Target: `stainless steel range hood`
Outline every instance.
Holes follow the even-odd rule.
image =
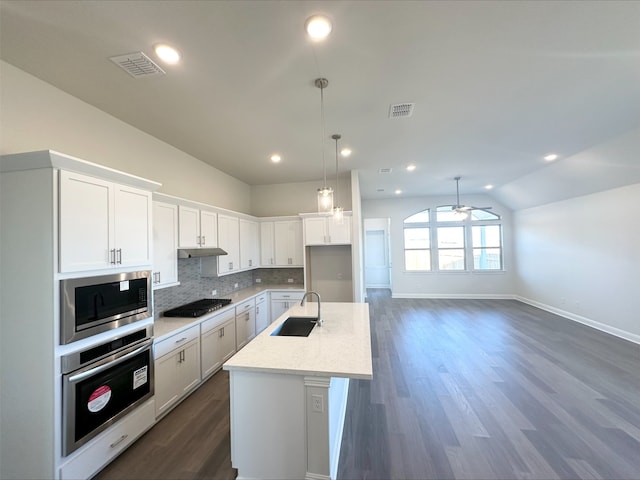
[[[227,252],[220,248],[195,248],[191,249],[178,249],[178,257],[179,259],[216,256],[227,255]]]

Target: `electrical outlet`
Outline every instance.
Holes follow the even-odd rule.
[[[217,290],[215,289],[211,291],[211,295],[215,297],[217,294]]]
[[[261,283],[261,279],[260,278],[256,278],[255,281],[255,282],[259,284]]]
[[[288,278],[287,281],[288,283],[292,283],[294,282],[292,278]]]
[[[312,395],[312,411],[322,413],[323,411],[323,396],[321,395]]]
[[[237,289],[238,287],[238,283],[234,283],[234,289]]]

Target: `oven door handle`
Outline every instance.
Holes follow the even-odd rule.
[[[96,367],[75,375],[68,377],[68,383],[75,383],[93,375],[94,375],[114,366],[146,350],[151,348],[151,343],[148,343],[108,363],[103,364]]]

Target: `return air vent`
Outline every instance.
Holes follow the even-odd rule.
[[[165,72],[147,56],[142,52],[136,52],[132,53],[113,57],[109,59],[133,77],[138,78],[165,74]]]
[[[409,117],[412,115],[415,103],[402,103],[400,104],[394,104],[390,106],[389,113],[389,118],[396,118]]]
[[[380,168],[378,171],[378,173],[383,174],[388,174],[392,172],[392,168]]]

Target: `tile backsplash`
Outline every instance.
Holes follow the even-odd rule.
[[[301,285],[304,281],[303,268],[264,269],[260,269],[217,277],[205,277],[200,275],[200,259],[196,258],[178,259],[178,278],[180,285],[157,290],[154,291],[154,314],[155,318],[161,317],[163,311],[204,298],[212,298],[212,290],[217,290],[217,297],[223,298],[236,290],[247,288],[255,284],[255,279],[260,279],[262,284],[287,284],[289,279],[293,279],[293,283]]]

